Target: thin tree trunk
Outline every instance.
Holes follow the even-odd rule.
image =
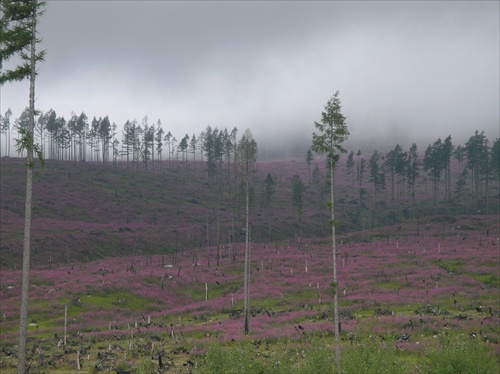
[[[249,271],[249,183],[247,179],[246,184],[246,216],[245,237],[246,235],[245,244],[245,252],[244,275],[244,331],[246,336],[249,332]]]
[[[206,218],[207,234],[206,238],[207,244],[207,267],[210,268],[210,253],[209,236],[209,226],[208,213],[208,209],[206,206]]]
[[[217,213],[217,235],[216,239],[217,251],[217,258],[216,260],[217,268],[220,264],[220,259],[221,255],[220,250],[220,196],[218,196]]]
[[[337,263],[336,259],[337,255],[336,251],[335,232],[335,227],[334,200],[334,167],[333,162],[331,162],[330,169],[330,180],[331,210],[331,219],[332,241],[333,270],[333,281],[334,303],[334,320],[335,342],[336,358],[337,372],[340,373],[341,372],[340,359],[340,343],[339,336],[340,338],[339,323],[338,302],[338,298],[337,267]]]
[[[25,374],[28,309],[29,279],[30,261],[31,226],[32,210],[32,192],[33,170],[33,164],[34,116],[35,94],[35,57],[36,35],[36,16],[37,8],[34,4],[32,24],[32,33],[30,63],[31,67],[29,101],[29,130],[27,135],[29,138],[29,142],[27,146],[27,169],[25,215],[25,220],[23,244],[23,263],[22,274],[21,299],[19,336],[18,351],[18,365],[17,370],[18,374]]]

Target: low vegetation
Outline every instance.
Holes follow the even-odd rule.
[[[336,184],[337,250],[338,284],[332,284],[332,266],[325,193],[328,187],[318,165],[324,165],[324,160],[315,160],[311,166],[297,160],[258,162],[249,191],[251,214],[249,334],[245,336],[243,318],[243,281],[245,225],[244,193],[235,179],[224,180],[225,172],[209,178],[203,164],[192,161],[157,163],[154,170],[109,163],[102,164],[48,160],[46,168],[35,175],[32,259],[28,331],[28,361],[31,372],[174,373],[323,373],[337,367],[334,337],[333,291],[338,288],[341,364],[344,373],[438,373],[499,372],[499,256],[498,185],[492,180],[486,200],[471,214],[474,196],[458,201],[437,200],[424,177],[416,180],[412,196],[402,189],[373,191],[360,185],[352,169],[339,167]],[[0,371],[12,374],[17,366],[23,214],[23,160],[3,158],[0,185],[1,238],[0,275]],[[299,221],[293,207],[293,190],[290,178],[296,174],[306,184],[301,196],[302,212]],[[452,176],[457,176],[454,164]]]
[[[216,247],[192,248],[177,256],[175,265],[168,263],[165,255],[146,255],[126,256],[84,263],[54,264],[35,267],[32,272],[33,280],[30,293],[29,360],[32,372],[75,372],[78,360],[82,372],[187,373],[329,373],[335,366],[329,257],[331,249],[327,243],[303,239],[275,244],[252,243],[250,333],[247,337],[243,330],[243,282],[242,275],[244,244],[233,244],[234,248],[223,247],[217,268],[213,259],[208,267],[208,253],[216,254]],[[385,239],[358,242],[356,234],[340,236],[339,275],[339,304],[341,327],[342,371],[346,373],[498,373],[500,308],[497,287],[499,254],[497,237],[491,234],[486,240],[484,230],[470,230],[467,237],[448,235],[456,226],[447,224],[439,239],[433,233],[443,229],[441,223],[430,223],[424,235],[413,236],[410,224]],[[15,373],[20,270],[4,270],[0,273],[1,321],[1,373]],[[495,217],[475,217],[494,233],[500,229]],[[64,310],[67,306],[66,336],[64,332]],[[199,260],[193,264],[194,252]],[[388,227],[384,230],[389,233],[395,229]]]

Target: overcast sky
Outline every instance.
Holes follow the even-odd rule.
[[[48,1],[45,13],[40,20],[39,33],[43,41],[40,47],[47,51],[46,61],[38,66],[39,75],[36,83],[37,108],[43,111],[51,109],[68,120],[72,112],[85,112],[89,118],[107,116],[120,127],[127,120],[136,119],[140,124],[146,115],[150,124],[160,119],[165,130],[170,131],[179,139],[186,134],[199,133],[208,126],[252,131],[258,143],[278,138],[280,133],[290,133],[308,142],[327,100],[339,89],[352,144],[369,139],[386,139],[407,144],[415,140],[428,143],[451,134],[457,142],[472,135],[475,129],[485,130],[487,136],[493,139],[499,136],[499,1],[459,1],[315,2],[169,1]],[[1,114],[11,107],[15,119],[28,104],[28,82],[8,84],[1,88]]]

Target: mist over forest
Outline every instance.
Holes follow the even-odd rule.
[[[475,130],[483,131],[487,138],[492,142],[500,136],[500,128],[494,124],[483,127],[454,127],[450,133],[442,133],[443,129],[439,128],[421,133],[416,129],[409,127],[397,125],[380,130],[375,129],[363,130],[349,124],[349,118],[347,118],[350,134],[345,144],[346,149],[356,151],[360,149],[367,153],[375,151],[387,152],[397,144],[408,150],[414,142],[421,150],[439,138],[443,139],[451,135],[454,144],[465,144]],[[302,158],[310,147],[315,118],[306,123],[299,125],[291,124],[289,129],[282,130],[280,126],[270,126],[264,131],[257,128],[256,132],[251,126],[250,129],[259,145],[259,159],[294,158]],[[28,115],[27,107],[22,113],[14,113],[8,107],[5,112],[0,114],[0,156],[16,155],[14,145],[18,130],[26,128]],[[52,109],[46,112],[41,111],[38,120],[38,137],[43,133],[47,114],[55,113],[59,122],[53,130],[57,132],[59,137],[69,137],[74,129],[69,128],[79,115],[72,111],[69,119],[59,115],[56,110]],[[174,129],[170,128],[159,119],[155,122],[151,122],[151,118],[145,116],[140,122],[136,119],[128,121],[137,123],[143,126],[146,120],[147,125],[160,126],[165,134],[169,132],[177,139],[182,139],[185,135],[193,136],[189,133],[173,133]],[[114,122],[109,117],[105,116],[110,122],[109,137],[119,142],[123,140],[124,126]],[[222,127],[207,125],[213,128],[226,129],[237,129],[241,132],[245,130],[236,125]],[[197,136],[207,128],[202,127],[193,135]],[[97,118],[93,115],[93,120],[100,120],[104,117]],[[88,123],[85,131],[91,131]],[[81,112],[88,118],[92,115]],[[83,139],[83,134],[78,135]],[[87,122],[91,119],[87,118]]]

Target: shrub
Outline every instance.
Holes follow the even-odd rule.
[[[327,346],[321,345],[319,341],[317,341],[315,346],[314,346],[305,353],[305,359],[299,363],[297,372],[303,374],[329,373],[334,372],[335,368],[335,360],[334,358],[335,354],[333,350]]]
[[[384,347],[377,341],[366,339],[362,339],[358,344],[348,347],[342,354],[341,364],[342,368],[342,372],[348,374],[352,373],[379,374],[393,374],[406,373],[406,364],[397,358],[398,353],[393,345]]]
[[[151,374],[157,372],[158,370],[156,363],[149,358],[148,357],[144,357],[136,363],[134,374]]]
[[[454,338],[448,338],[442,341],[441,347],[431,349],[426,352],[427,363],[424,371],[430,374],[436,373],[437,374],[482,373],[486,374],[499,372],[499,357],[491,352],[487,345],[476,338],[472,338],[468,336],[461,335]]]
[[[253,350],[249,344],[242,343],[234,345],[230,345],[226,346],[221,344],[214,343],[209,346],[205,357],[204,367],[201,371],[205,373],[217,373],[226,374],[249,373],[256,374],[268,372],[262,363],[254,359],[252,352]]]

